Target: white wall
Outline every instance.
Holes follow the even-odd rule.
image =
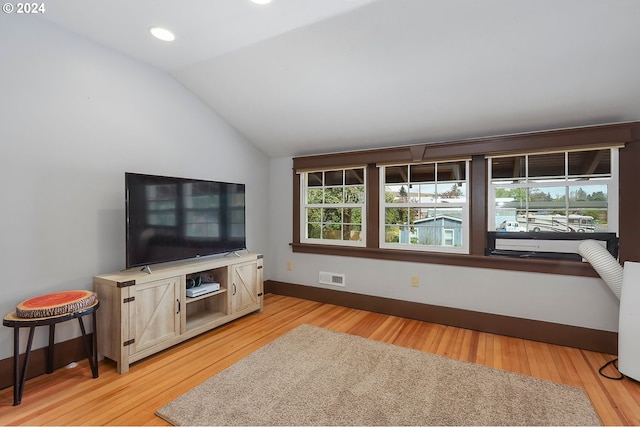
[[[570,325],[609,331],[618,331],[618,300],[601,279],[547,274],[531,273],[405,262],[374,260],[359,258],[293,253],[289,245],[292,240],[292,171],[293,163],[291,158],[271,159],[270,172],[270,251],[266,263],[270,279],[280,281],[416,302]],[[326,286],[318,283],[318,271],[346,274],[345,287]],[[419,277],[419,288],[410,287],[410,279],[414,275]],[[292,270],[287,270],[287,262],[291,262]]]
[[[92,289],[91,276],[123,269],[125,260],[124,171],[128,171],[246,183],[247,193],[247,243],[250,251],[264,253],[267,249],[269,159],[238,134],[198,99],[169,76],[141,63],[75,36],[35,17],[5,15],[0,18],[0,199],[2,295],[0,310],[2,315],[14,310],[19,302],[37,295],[69,289]],[[0,328],[0,359],[11,357],[13,346],[11,328]],[[78,322],[67,322],[56,329],[56,341],[63,341],[79,335]],[[46,328],[37,328],[35,348],[45,346]]]

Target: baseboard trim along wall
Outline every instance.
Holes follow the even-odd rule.
[[[81,336],[73,339],[54,344],[54,370],[67,365],[72,362],[82,360],[87,358]],[[27,380],[46,373],[47,346],[42,348],[31,351],[27,373]],[[13,356],[6,359],[0,360],[0,390],[12,386],[13,386]],[[21,354],[19,361],[20,370],[24,365],[25,354]],[[88,338],[92,340],[92,334],[88,334]],[[91,378],[90,373],[87,378]]]
[[[293,284],[270,280],[264,282],[265,293],[270,293],[294,297],[406,318],[524,339],[566,346],[609,354],[617,354],[618,333],[613,332],[493,314],[405,301],[316,287]]]

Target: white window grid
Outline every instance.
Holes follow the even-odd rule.
[[[438,177],[438,164],[445,164],[465,161],[465,176],[457,180],[435,181],[424,182],[420,181],[413,182],[409,177],[405,183],[393,183],[394,186],[403,185],[407,186],[425,184],[435,184],[436,192],[439,193],[439,186],[449,187],[456,182],[464,182],[468,194],[469,188],[469,178],[470,164],[469,159],[457,159],[444,161],[385,165],[380,166],[380,192],[379,215],[380,221],[379,236],[380,248],[430,252],[457,253],[469,254],[469,195],[465,194],[464,201],[447,200],[444,202],[440,200],[429,202],[420,202],[416,201],[385,203],[386,186],[385,177],[385,167],[408,166],[426,164],[435,164],[435,176]],[[463,243],[459,246],[431,245],[404,243],[387,243],[385,238],[386,230],[385,211],[387,207],[398,208],[437,209],[462,209],[460,234]]]
[[[367,222],[366,213],[366,168],[362,166],[326,169],[300,172],[300,194],[301,198],[300,221],[300,234],[302,243],[345,246],[366,247],[366,226]],[[328,239],[320,238],[312,238],[308,237],[308,233],[307,210],[314,208],[334,208],[338,209],[353,208],[360,209],[362,219],[360,232],[361,240]],[[317,189],[344,188],[342,189],[353,188],[361,185],[364,189],[361,203],[308,203],[307,197],[309,188]],[[307,180],[308,174],[333,172],[335,171],[342,171],[343,175],[343,181],[341,185],[327,185],[308,187]],[[359,185],[345,183],[345,170],[361,169],[363,172],[363,183]]]
[[[488,231],[495,231],[495,220],[497,205],[495,196],[497,188],[514,189],[521,188],[526,190],[565,187],[565,210],[569,212],[569,189],[575,187],[585,187],[606,186],[608,199],[607,214],[608,218],[607,231],[618,233],[619,215],[618,187],[619,179],[618,167],[619,161],[619,151],[617,147],[608,148],[611,154],[610,174],[603,175],[593,174],[568,174],[568,152],[600,150],[604,148],[595,148],[579,150],[571,150],[557,151],[565,154],[564,176],[529,177],[528,157],[543,154],[551,154],[552,152],[539,153],[511,154],[487,157],[488,179],[488,189],[487,202],[488,212],[487,223]],[[492,179],[492,163],[495,158],[513,157],[518,155],[524,156],[528,159],[525,164],[525,177]],[[525,204],[524,209],[529,210]]]

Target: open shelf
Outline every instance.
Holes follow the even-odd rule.
[[[208,298],[227,292],[227,289],[220,289],[216,291],[215,291],[195,297],[186,297],[186,303],[189,304],[203,299]]]
[[[225,318],[227,315],[226,313],[222,312],[200,311],[187,317],[186,326],[186,330],[189,331],[208,325],[217,320]]]
[[[213,322],[228,315],[229,313],[228,295],[226,287],[219,290],[193,298],[186,298],[186,331],[192,330]]]

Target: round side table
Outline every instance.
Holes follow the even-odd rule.
[[[49,341],[47,355],[47,373],[53,373],[53,362],[55,325],[59,323],[74,319],[78,319],[80,325],[85,352],[89,361],[93,377],[98,378],[96,311],[100,302],[96,300],[92,305],[72,312],[47,317],[33,318],[27,318],[19,317],[15,311],[6,315],[3,320],[3,325],[14,328],[13,384],[14,388],[14,406],[21,403],[34,334],[35,328],[39,326],[49,326]],[[29,336],[22,371],[19,370],[20,328],[29,328]],[[93,337],[87,336],[82,317],[91,315],[93,322]]]

